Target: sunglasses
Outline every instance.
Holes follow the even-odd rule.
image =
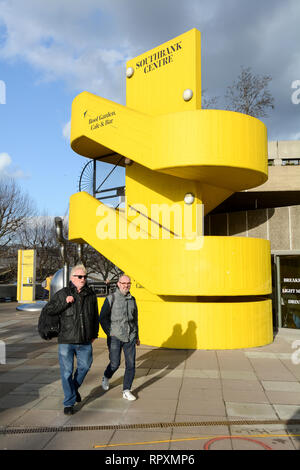
[[[87,279],[87,275],[73,275],[73,277],[77,277],[79,279],[83,279],[81,278],[86,279]]]

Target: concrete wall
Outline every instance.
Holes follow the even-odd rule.
[[[289,251],[300,250],[300,205],[296,206],[282,207],[271,209],[264,209],[209,215],[205,217],[205,234],[215,236],[242,236],[269,239],[271,243],[271,248],[272,252],[281,251]]]
[[[267,182],[248,191],[248,192],[265,191],[300,191],[300,166],[268,166],[268,178]]]
[[[281,159],[300,159],[300,140],[292,140],[290,141],[268,141],[268,158],[274,160],[275,164],[281,165]]]

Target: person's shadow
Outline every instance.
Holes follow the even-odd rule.
[[[137,355],[136,364],[136,379],[142,377],[139,373],[139,370],[151,370],[147,376],[148,380],[137,386],[133,391],[137,398],[140,391],[169,375],[171,371],[177,368],[181,363],[189,358],[194,352],[197,347],[197,343],[196,332],[197,326],[194,321],[189,321],[186,331],[182,333],[182,327],[179,323],[174,325],[172,334],[164,341],[160,347],[149,351],[141,356]],[[80,408],[109,392],[105,392],[100,385],[92,389],[90,393],[77,407]],[[110,389],[118,386],[123,383],[123,376],[113,380],[112,377],[110,384]],[[189,349],[185,349],[188,344]]]
[[[286,426],[286,430],[287,432],[290,436],[292,438],[297,442],[298,446],[298,451],[300,448],[300,409],[298,409],[291,418],[287,420]]]
[[[197,346],[196,329],[197,327],[195,321],[189,321],[187,329],[183,334],[182,330],[182,326],[179,324],[174,325],[172,334],[167,340],[163,342],[160,348],[148,352],[137,359],[139,364],[136,370],[146,368],[149,366],[149,360],[152,362],[150,372],[149,379],[134,389],[134,392],[137,396],[140,391],[146,388],[169,375],[171,371],[177,369],[179,365],[193,354]],[[185,349],[186,345],[188,345],[190,349]]]

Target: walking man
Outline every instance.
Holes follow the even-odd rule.
[[[102,387],[105,391],[109,389],[109,380],[119,367],[121,359],[121,353],[123,349],[125,359],[125,372],[123,384],[123,398],[131,401],[137,399],[131,392],[131,388],[135,374],[136,345],[140,344],[138,333],[138,311],[135,299],[130,293],[131,281],[127,275],[122,275],[119,279],[116,291],[106,297],[100,313],[100,324],[107,336],[107,342],[109,353],[109,363],[104,373],[102,380]]]
[[[87,275],[86,268],[82,265],[78,265],[72,268],[71,273],[69,286],[62,289],[55,293],[48,303],[44,308],[48,315],[59,315],[60,319],[60,332],[58,336],[58,351],[62,385],[64,393],[64,413],[70,416],[74,412],[73,408],[76,402],[81,402],[81,397],[78,390],[90,368],[93,360],[92,342],[98,337],[99,321],[98,309],[96,296],[93,290],[88,287],[86,283]],[[77,362],[77,367],[73,376],[75,355]]]

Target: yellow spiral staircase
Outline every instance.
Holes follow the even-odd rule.
[[[267,180],[267,130],[262,122],[250,116],[229,111],[201,109],[201,85],[200,32],[194,29],[128,62],[126,74],[126,107],[87,92],[80,93],[73,101],[71,128],[71,147],[78,154],[116,164],[123,155],[122,163],[126,169],[126,200],[123,208],[116,211],[84,192],[73,194],[70,200],[69,240],[89,243],[134,279],[132,290],[139,307],[140,340],[145,344],[164,347],[196,349],[226,349],[252,347],[267,344],[273,340],[272,324],[270,246],[267,240],[242,237],[204,236],[203,217],[233,193],[260,185]]]

